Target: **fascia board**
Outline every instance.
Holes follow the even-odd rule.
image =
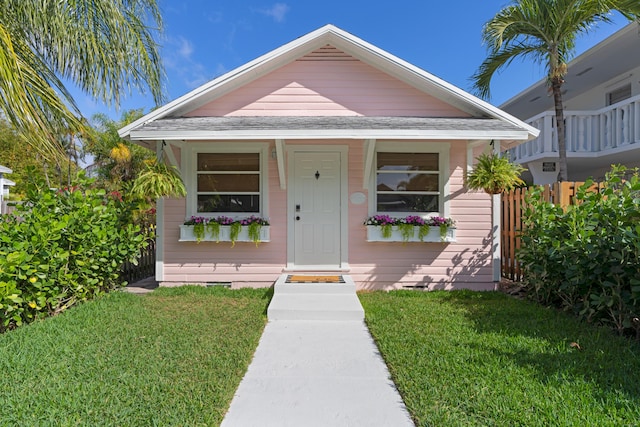
[[[527,131],[485,131],[453,130],[354,130],[272,130],[258,131],[254,130],[222,131],[218,132],[212,131],[147,131],[141,130],[132,132],[130,136],[132,140],[248,140],[281,139],[287,140],[294,139],[316,139],[320,140],[327,139],[401,139],[460,140],[493,139],[525,142],[530,137]]]

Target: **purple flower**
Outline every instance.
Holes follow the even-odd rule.
[[[452,227],[455,223],[451,218],[445,218],[436,216],[425,218],[415,215],[410,215],[403,218],[394,218],[387,215],[375,215],[370,217],[365,221],[364,225],[373,225],[382,226],[403,224],[407,224],[417,226],[421,226],[425,225],[437,227],[442,226]]]

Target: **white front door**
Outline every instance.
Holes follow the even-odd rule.
[[[293,261],[295,266],[334,268],[340,267],[341,253],[341,156],[339,152],[294,152],[294,172],[290,190],[293,197],[293,218],[294,246]]]

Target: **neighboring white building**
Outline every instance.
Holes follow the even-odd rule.
[[[12,170],[4,166],[0,165],[0,214],[5,213],[5,200],[9,195],[9,187],[15,185],[14,182],[4,177],[4,175],[12,173]]]
[[[634,22],[626,26],[569,63],[568,71],[563,88],[563,101],[565,111],[568,181],[583,181],[589,177],[601,179],[610,168],[611,164],[623,164],[629,167],[640,167],[640,25]],[[527,167],[530,175],[525,174],[524,178],[536,184],[552,183],[557,180],[558,158],[553,97],[548,89],[546,80],[542,80],[504,103],[500,108],[541,130],[539,137],[509,150],[511,159]]]

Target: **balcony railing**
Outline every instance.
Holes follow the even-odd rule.
[[[565,111],[566,143],[567,154],[578,157],[582,154],[586,157],[592,157],[598,153],[605,154],[618,148],[636,144],[640,147],[640,95],[599,110],[591,111]],[[558,148],[555,120],[555,112],[548,111],[525,121],[529,124],[539,129],[540,133],[539,137],[509,150],[510,158],[516,162],[525,162],[551,156],[557,156]]]

